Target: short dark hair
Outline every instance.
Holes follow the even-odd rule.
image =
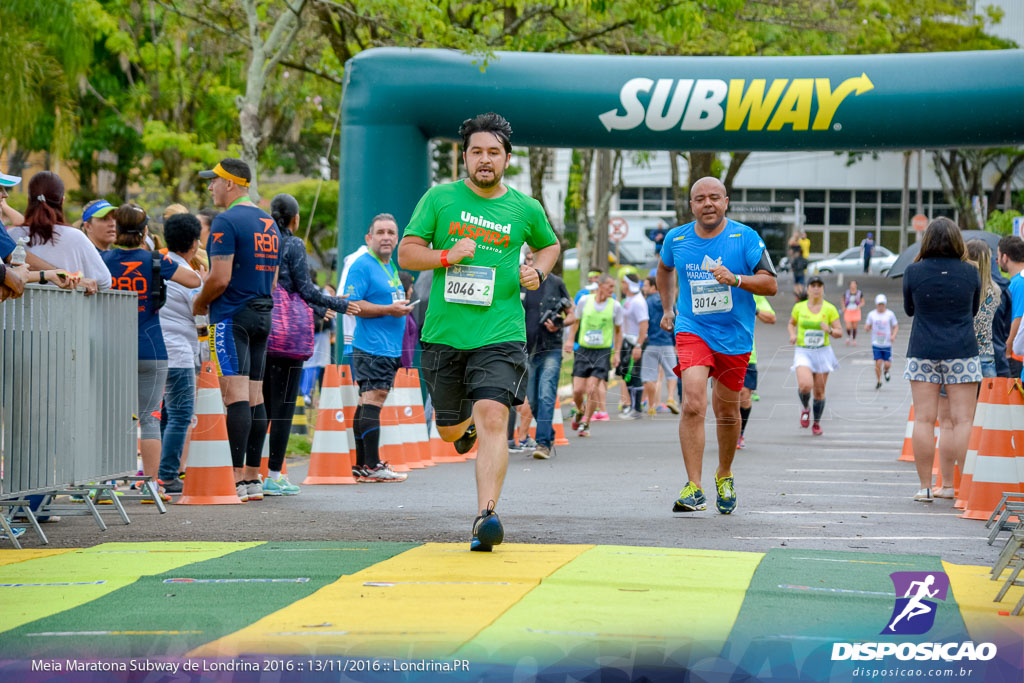
[[[657,286],[656,277],[651,276],[646,278],[646,282],[651,286],[655,287]]]
[[[501,116],[493,112],[489,112],[464,121],[459,130],[464,150],[468,148],[470,137],[475,133],[483,132],[495,135],[502,144],[506,153],[510,155],[512,148],[510,140],[512,132],[509,122]]]
[[[199,238],[201,233],[201,225],[194,215],[185,213],[169,216],[166,220],[164,226],[164,237],[169,251],[180,254],[188,252]]]
[[[397,221],[393,215],[389,213],[379,213],[372,219],[367,229],[367,234],[371,233],[377,221],[389,221],[394,222],[397,226]]]
[[[1024,239],[1014,235],[1009,235],[1001,238],[998,243],[998,248],[1000,253],[1007,256],[1010,260],[1016,263],[1024,263]]]
[[[213,207],[206,207],[197,211],[197,217],[207,218],[210,223],[211,221],[220,214],[219,210]]]
[[[940,216],[930,222],[922,237],[920,251],[914,261],[919,261],[930,258],[957,258],[965,261],[967,253],[963,238],[958,226],[948,217]]]
[[[115,244],[123,247],[136,248],[142,245],[146,228],[148,224],[148,216],[146,212],[141,206],[131,203],[126,203],[117,208],[113,213],[116,224],[116,233]]]
[[[624,278],[629,280],[634,283],[639,283],[640,281],[638,275],[634,273],[627,273]]]
[[[412,275],[408,272],[401,269],[398,273],[399,278],[402,284],[404,289],[412,287],[414,281]]]

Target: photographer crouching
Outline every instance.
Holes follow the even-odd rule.
[[[529,367],[527,399],[537,423],[536,439],[537,445],[533,452],[533,458],[546,459],[550,457],[554,436],[552,421],[562,360],[562,345],[563,329],[574,322],[573,304],[563,280],[554,274],[549,274],[536,290],[521,289],[525,318]],[[532,266],[533,254],[528,250],[525,255],[525,265]]]

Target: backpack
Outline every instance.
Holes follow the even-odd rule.
[[[166,301],[167,288],[165,279],[161,276],[161,267],[162,255],[158,252],[153,252],[152,259],[152,302],[154,311],[158,310],[163,306]]]

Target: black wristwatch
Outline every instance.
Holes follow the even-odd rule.
[[[46,272],[41,270],[40,272],[39,270],[39,284],[43,284],[43,285],[47,283],[45,273]]]
[[[534,268],[538,275],[540,282],[543,282],[547,276],[545,272],[537,268]]]

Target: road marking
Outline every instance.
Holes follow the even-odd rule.
[[[830,458],[825,461],[828,462],[848,462],[852,463],[856,462],[871,463],[889,463],[893,462],[891,456],[886,457],[872,458]],[[824,460],[820,458],[800,458],[794,459],[794,461],[801,462],[814,462],[820,464]]]
[[[650,635],[629,633],[591,632],[569,631],[562,631],[527,628],[522,629],[529,633],[534,633],[548,635],[577,636],[593,637],[632,638],[648,640],[665,640],[668,636],[660,635]]]
[[[184,583],[188,584],[197,583],[201,584],[210,583],[216,584],[231,583],[305,583],[311,580],[308,578],[299,577],[301,578],[232,578],[210,579],[176,578],[163,579],[163,583],[167,584],[172,583]]]
[[[909,473],[913,470],[908,469],[892,470],[864,469],[786,469],[785,472],[808,472],[831,473],[849,472],[850,473],[897,473],[895,474]]]
[[[368,587],[393,587],[397,585],[512,585],[508,582],[485,582],[463,581],[400,581],[396,582],[365,582],[361,585]]]
[[[891,496],[872,495],[862,494],[828,494],[806,493],[788,493],[784,495],[795,497],[825,497],[834,498],[838,497],[847,498],[857,498],[882,499],[891,500]]]
[[[859,485],[902,486],[906,486],[911,485],[907,482],[880,482],[858,481],[836,481],[814,480],[780,480],[780,483],[811,484],[827,484],[842,485],[855,484]]]
[[[97,580],[99,581],[85,582],[65,582],[43,583],[22,583],[0,584],[0,588],[29,587],[65,586],[101,585],[106,584],[106,580]]]
[[[785,589],[804,590],[811,591],[837,593],[850,594],[873,595],[878,595],[892,597],[895,593],[858,590],[854,589],[829,588],[823,587],[814,587],[795,585],[790,585],[780,584],[777,588]]]
[[[794,557],[795,560],[819,561],[828,562],[847,563],[870,564],[875,564],[899,566],[917,566],[916,564],[910,563],[899,563],[878,561],[856,560],[810,557]]]
[[[874,511],[834,511],[812,510],[789,510],[777,511],[762,510],[760,511],[745,511],[749,514],[776,514],[780,515],[787,514],[801,515],[814,514],[866,515],[892,515],[915,516],[950,516],[959,517],[961,513],[942,513],[920,512],[896,512]]]
[[[175,630],[130,630],[116,631],[102,630],[100,631],[76,631],[27,633],[26,637],[64,637],[108,635],[171,635],[194,634],[202,634],[204,631],[192,630],[181,631]]]
[[[820,535],[821,536],[743,536],[731,537],[735,540],[844,540],[859,541],[882,540],[933,540],[937,541],[946,540],[986,540],[988,536],[864,536],[849,536],[845,537]]]

